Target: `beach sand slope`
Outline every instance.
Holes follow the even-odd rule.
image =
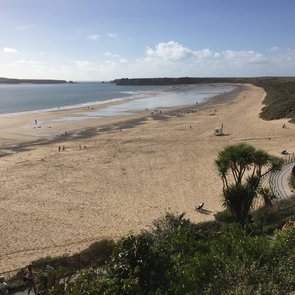
[[[242,142],[247,142],[278,156],[281,150],[286,149],[290,152],[295,151],[294,125],[287,123],[288,128],[281,129],[286,120],[264,121],[258,117],[265,94],[263,89],[250,85],[243,85],[234,100],[214,99],[195,112],[183,115],[180,111],[167,114],[167,120],[157,120],[150,114],[142,122],[134,127],[122,130],[114,129],[107,132],[99,132],[91,137],[82,139],[66,138],[56,143],[37,145],[32,149],[12,154],[0,159],[0,225],[1,239],[0,272],[22,267],[34,259],[50,255],[70,254],[85,248],[94,241],[105,238],[117,239],[129,233],[137,233],[150,227],[153,221],[168,212],[179,213],[186,213],[185,217],[194,222],[210,220],[214,218],[213,214],[222,209],[221,202],[222,184],[214,164],[217,155],[226,145]],[[224,125],[224,136],[213,136],[213,128]],[[194,211],[195,206],[201,202],[205,203],[206,214]],[[58,146],[65,145],[65,150],[58,153]],[[84,124],[94,124],[88,121]]]

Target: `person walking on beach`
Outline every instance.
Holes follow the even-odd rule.
[[[29,295],[32,289],[36,294],[35,280],[35,276],[33,272],[32,266],[31,264],[27,266],[25,270],[25,274],[23,278],[24,281],[27,282],[27,283],[29,287],[28,291],[28,295]]]

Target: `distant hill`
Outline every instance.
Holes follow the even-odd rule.
[[[210,83],[216,83],[229,82],[230,84],[234,80],[236,84],[238,79],[239,78],[209,78],[189,77],[182,77],[178,78],[137,78],[131,79],[125,78],[113,80],[112,83],[114,83],[118,85],[170,85],[189,84]]]
[[[67,81],[63,80],[44,79],[20,79],[6,78],[0,77],[0,84],[57,84],[68,83]]]

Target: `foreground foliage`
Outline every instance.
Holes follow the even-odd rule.
[[[220,227],[220,231],[214,234],[209,238],[204,236],[200,225],[192,224],[181,215],[177,217],[168,213],[165,217],[155,222],[152,230],[135,236],[131,235],[118,242],[112,255],[106,272],[100,275],[89,269],[82,274],[68,289],[66,293],[70,295],[123,294],[291,294],[295,289],[295,279],[294,275],[295,261],[295,224],[291,223],[282,230],[276,233],[275,239],[270,239],[265,236],[247,234],[236,224]]]

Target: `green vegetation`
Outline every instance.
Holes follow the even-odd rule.
[[[145,232],[136,236],[128,236],[118,242],[110,259],[108,267],[106,272],[98,276],[90,269],[84,271],[74,283],[70,285],[65,294],[71,295],[122,294],[291,294],[295,289],[294,267],[295,263],[295,224],[291,224],[283,230],[276,232],[275,240],[270,239],[263,235],[247,234],[236,224],[220,224],[220,231],[209,238],[204,236],[201,229],[198,225],[193,224],[182,215],[178,216],[167,214],[165,217],[155,222],[154,227],[150,232]]]
[[[257,150],[252,146],[245,143],[227,146],[223,151],[219,152],[218,158],[215,162],[223,184],[223,205],[231,213],[233,220],[244,226],[249,216],[250,209],[252,208],[255,198],[257,198],[259,192],[261,192],[266,200],[269,201],[268,195],[265,190],[260,190],[260,181],[263,176],[271,171],[275,171],[280,170],[283,163],[281,159],[270,155],[266,152],[262,150]]]
[[[48,295],[79,295],[116,294],[247,294],[291,294],[295,289],[294,269],[295,265],[295,197],[275,203],[272,207],[265,207],[253,212],[253,221],[245,231],[238,223],[234,223],[229,211],[218,212],[214,221],[195,224],[184,218],[184,214],[177,216],[169,213],[154,222],[152,230],[136,235],[127,236],[118,241],[113,249],[113,243],[105,242],[91,246],[96,250],[90,255],[83,271],[63,260],[48,258],[42,261],[43,267],[47,264],[54,265],[56,270],[46,270],[39,272],[37,282],[38,286],[45,286],[49,291]],[[102,258],[107,260],[106,270],[100,268]],[[78,277],[75,271],[80,270]],[[76,278],[72,280],[73,273]]]
[[[260,219],[260,224],[263,234],[273,235],[276,229],[280,229],[287,223],[291,220],[295,221],[295,196],[292,197],[275,202],[274,202],[272,206],[265,206],[254,211],[253,214],[253,218],[257,221],[258,226]]]
[[[295,119],[295,78],[274,78],[272,79],[259,80],[255,85],[263,87],[267,94],[264,101],[265,106],[263,107],[260,115],[262,119],[269,120],[280,119],[285,118],[290,119],[293,123]]]
[[[89,267],[97,268],[105,264],[105,261],[111,256],[115,243],[111,240],[106,239],[92,243],[89,247],[79,253],[70,256],[66,255],[54,257],[49,256],[37,260],[32,263],[34,271],[37,275],[36,286],[52,290],[51,291],[50,295],[58,295],[62,294],[60,288],[64,289],[64,285],[75,275],[82,269]],[[9,289],[15,291],[20,291],[27,288],[27,283],[22,280],[24,273],[21,269],[9,281]]]
[[[87,261],[89,266],[75,275],[73,264],[70,268],[75,279],[69,274],[69,266],[63,261],[59,261],[51,258],[42,261],[43,265],[49,264],[55,266],[55,270],[45,270],[38,273],[37,280],[38,287],[44,286],[49,290],[48,295],[87,295],[110,294],[227,294],[290,294],[295,290],[294,268],[295,264],[295,197],[275,203],[272,207],[265,207],[253,212],[253,221],[247,231],[243,230],[238,224],[234,223],[229,213],[225,211],[217,213],[214,221],[195,224],[184,218],[184,214],[177,216],[168,213],[162,218],[155,221],[151,230],[140,234],[125,237],[116,243],[115,248],[112,243],[105,242],[98,247],[94,245],[96,254],[91,253],[92,258]],[[98,267],[103,256],[107,261],[106,271]],[[283,230],[278,230],[288,221]],[[272,234],[271,239],[265,233]]]

